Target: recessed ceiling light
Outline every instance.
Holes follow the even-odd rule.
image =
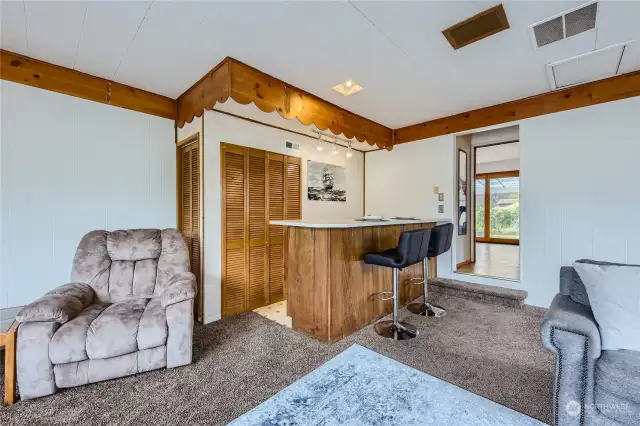
[[[363,90],[363,87],[358,84],[354,81],[349,79],[342,83],[335,86],[332,89],[336,92],[344,96],[349,96],[353,94],[357,93]]]

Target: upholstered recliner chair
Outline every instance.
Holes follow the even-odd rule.
[[[19,323],[17,342],[17,376],[21,399],[27,399],[53,394],[59,388],[72,387],[166,367],[170,368],[190,364],[192,360],[193,300],[196,294],[195,276],[190,272],[188,248],[178,230],[135,229],[111,232],[93,231],[84,236],[80,242],[74,258],[70,284],[62,285],[24,308],[16,318]]]

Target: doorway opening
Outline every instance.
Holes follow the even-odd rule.
[[[513,127],[478,133],[471,135],[472,163],[471,178],[467,186],[469,205],[469,223],[467,227],[471,229],[468,243],[472,249],[466,259],[456,262],[456,272],[484,277],[515,281],[520,281],[520,147],[518,135],[518,125]]]

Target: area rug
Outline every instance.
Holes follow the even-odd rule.
[[[391,359],[356,344],[283,390],[254,409],[235,420],[231,425],[354,425],[477,425],[490,426],[510,425],[536,426],[544,423]]]

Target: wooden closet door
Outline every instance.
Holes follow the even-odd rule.
[[[301,162],[300,158],[292,157],[286,157],[285,161],[286,165],[286,174],[285,178],[286,182],[285,205],[285,218],[288,220],[301,220],[302,216],[301,205]]]
[[[201,239],[200,184],[200,151],[199,138],[197,134],[178,146],[179,165],[178,163],[179,198],[178,227],[182,234],[189,251],[191,270],[196,277],[198,286],[198,296],[195,302],[194,313],[197,319],[202,322],[203,311],[202,307],[201,277]]]
[[[284,242],[284,227],[281,226],[269,225],[268,246],[268,269],[269,291],[269,303],[275,303],[284,300],[284,281],[285,283],[284,270],[285,251]],[[267,153],[267,157],[268,173],[267,177],[268,187],[268,216],[267,221],[274,220],[281,220],[285,219],[285,156],[279,154]]]
[[[221,148],[222,172],[222,187],[223,209],[222,215],[223,243],[222,310],[223,317],[246,311],[246,293],[247,281],[246,277],[247,257],[247,214],[245,204],[246,190],[247,186],[245,181],[246,165],[246,157],[244,148],[223,144]]]
[[[247,310],[252,310],[267,305],[269,301],[267,246],[267,223],[265,219],[267,214],[266,198],[267,170],[266,152],[261,150],[248,149],[246,159],[247,182],[248,208],[247,232],[249,239],[245,254],[248,260],[246,267],[247,285]]]

